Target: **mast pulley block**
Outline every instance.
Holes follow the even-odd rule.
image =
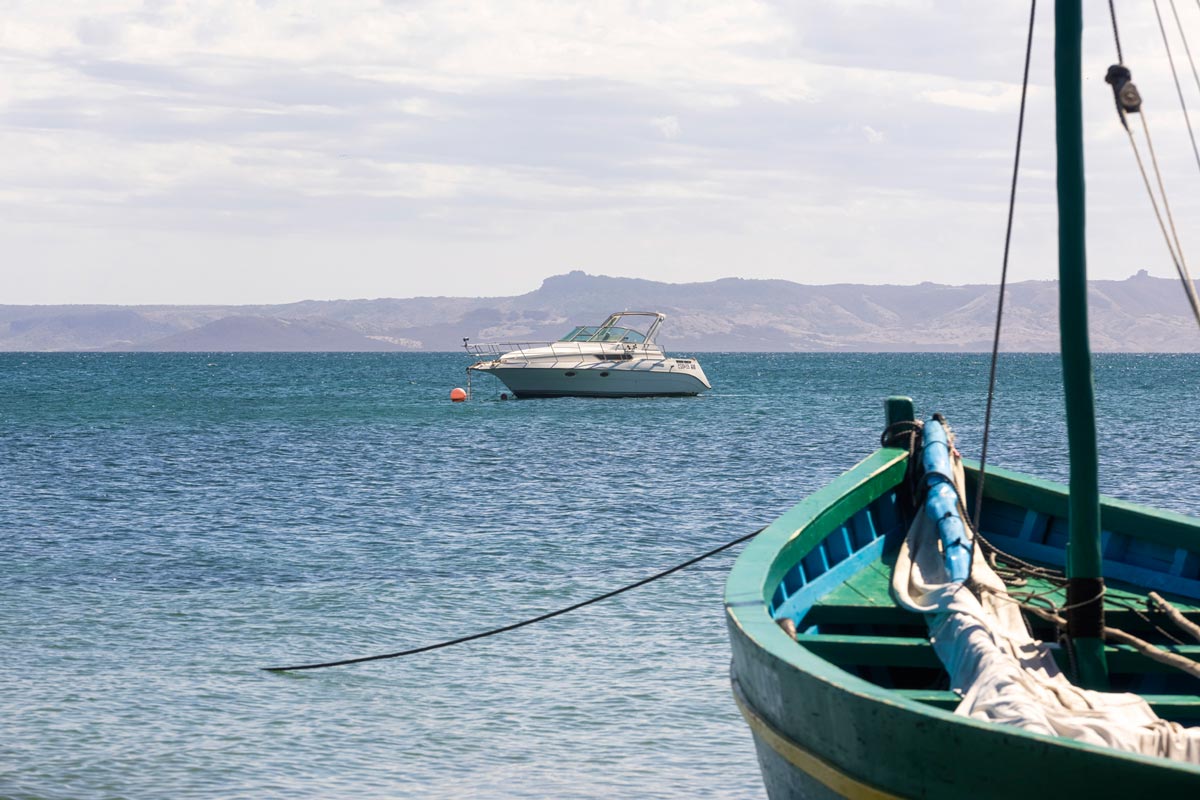
[[[1131,71],[1122,64],[1111,65],[1104,79],[1113,87],[1114,99],[1123,122],[1125,113],[1139,113],[1142,100],[1136,85],[1132,82]]]

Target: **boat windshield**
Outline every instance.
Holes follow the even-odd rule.
[[[559,340],[563,342],[622,342],[641,343],[645,341],[644,335],[636,330],[622,327],[608,326],[578,326]]]

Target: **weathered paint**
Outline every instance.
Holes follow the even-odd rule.
[[[732,687],[734,699],[745,720],[754,732],[755,737],[764,742],[790,764],[818,783],[840,796],[852,800],[901,800],[897,796],[877,789],[848,775],[810,751],[798,746],[756,713],[746,700],[735,680]]]

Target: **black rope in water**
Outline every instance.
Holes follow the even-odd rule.
[[[497,628],[442,642],[397,652],[319,663],[280,667],[267,667],[262,669],[269,672],[284,672],[319,669],[408,656],[431,651],[500,634],[550,619],[602,601],[639,587],[684,569],[721,552],[749,540],[765,530],[766,526],[654,575],[606,593],[545,614]]]
[[[1026,104],[1036,9],[1036,0],[1031,0],[1031,6],[1026,48],[1016,144],[1010,191],[1010,197],[1004,247],[1001,277],[991,360],[979,472],[975,502],[974,526],[978,529],[981,512],[996,375],[1011,239],[1013,225]]]

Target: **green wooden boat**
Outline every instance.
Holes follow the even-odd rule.
[[[770,524],[739,556],[727,581],[725,601],[732,651],[732,693],[753,734],[766,789],[771,798],[988,798],[1192,796],[1200,795],[1200,766],[955,714],[962,698],[949,687],[947,671],[930,641],[928,617],[900,606],[890,589],[895,564],[912,524],[926,510],[915,500],[930,484],[911,442],[901,435],[810,497]],[[1157,591],[1186,622],[1200,622],[1200,521],[1097,495],[1095,427],[1086,323],[1079,77],[1080,1],[1059,0],[1056,9],[1056,77],[1058,101],[1061,313],[1071,468],[1070,487],[991,467],[987,467],[977,532],[999,551],[996,566],[1026,570],[1023,595],[1037,595],[1065,612],[1070,640],[1048,648],[1067,675],[1088,688],[1139,693],[1159,717],[1188,726],[1200,726],[1200,679],[1111,637],[1110,628],[1123,630],[1189,662],[1200,662],[1200,642],[1174,631],[1166,605],[1147,608],[1146,594]],[[885,404],[888,431],[904,430],[913,413],[911,399],[890,397]],[[980,465],[966,462],[966,489],[956,491],[968,520],[974,515]],[[1053,644],[1059,625],[1031,615],[1032,635]],[[1068,580],[1058,581],[1037,567],[1064,569]]]
[[[1161,792],[1181,797],[1200,793],[1200,768],[955,716],[959,696],[941,686],[945,673],[929,642],[922,617],[897,607],[889,593],[890,571],[913,512],[904,501],[909,450],[884,447],[773,522],[739,557],[727,581],[726,604],[733,655],[733,694],[752,731],[770,798],[845,796],[855,798],[1061,797],[1065,788],[1089,798],[1141,796]],[[1148,587],[1157,588],[1190,618],[1200,620],[1200,520],[1101,498],[1109,598],[1141,600]],[[996,546],[1026,559],[1061,566],[1064,562],[1068,492],[1064,486],[989,467],[980,529]],[[1161,717],[1200,725],[1200,694],[1194,678],[1174,673],[1123,644],[1105,647],[1113,688],[1139,691]],[[1107,624],[1150,637],[1149,625],[1133,611],[1112,605],[1107,611]],[[1200,644],[1166,646],[1171,651],[1200,661]],[[775,621],[791,613],[799,617],[795,639]],[[972,497],[976,469],[968,463],[968,495]],[[1031,580],[1030,591],[1050,590],[1050,585]],[[1045,628],[1034,630],[1053,641]]]

